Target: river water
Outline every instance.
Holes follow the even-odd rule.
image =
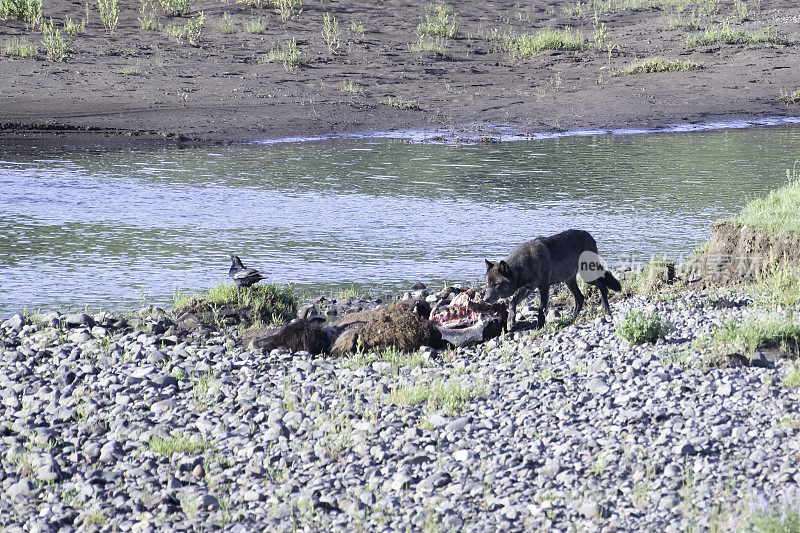
[[[345,139],[311,142],[176,149],[108,150],[43,150],[0,147],[0,318],[23,309],[132,309],[143,301],[168,306],[175,290],[198,291],[226,279],[230,253],[239,253],[246,265],[260,268],[270,282],[292,283],[315,294],[333,293],[342,288],[378,293],[401,290],[418,280],[436,288],[446,282],[470,282],[482,278],[485,258],[500,259],[521,241],[571,228],[588,229],[597,239],[601,255],[612,265],[661,254],[681,258],[705,240],[712,222],[735,213],[745,202],[785,183],[787,170],[800,158],[800,126],[680,133],[580,136],[500,143],[425,144],[386,139]]]

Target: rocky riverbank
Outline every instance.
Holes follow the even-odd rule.
[[[240,530],[390,530],[465,531],[555,529],[679,531],[691,527],[742,525],[791,501],[796,515],[800,414],[797,390],[783,384],[793,365],[786,359],[756,356],[752,367],[708,368],[693,341],[729,320],[740,322],[760,312],[745,293],[686,293],[661,298],[635,297],[612,304],[617,323],[630,308],[656,313],[672,327],[658,343],[633,347],[617,335],[609,317],[588,318],[582,323],[538,332],[524,331],[471,348],[401,354],[389,351],[337,359],[283,351],[247,351],[237,346],[237,329],[224,332],[185,324],[152,308],[126,318],[110,314],[14,316],[0,327],[0,526],[5,530],[133,529],[137,531],[205,529],[223,526]]]

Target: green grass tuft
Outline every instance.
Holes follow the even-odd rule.
[[[661,338],[663,338],[667,331],[667,327],[656,314],[648,314],[638,310],[630,310],[616,326],[615,331],[618,335],[632,344],[640,344],[648,342],[654,342]]]
[[[440,378],[427,383],[416,383],[412,385],[402,385],[390,391],[388,399],[392,404],[412,406],[426,404],[429,409],[436,410],[443,409],[450,415],[458,414],[468,402],[474,398],[486,395],[483,387],[473,384],[467,384],[456,378],[445,380]]]
[[[237,32],[237,30],[229,13],[225,12],[222,16],[218,24],[218,32],[225,34],[233,34]]]
[[[199,41],[205,19],[203,10],[199,14],[187,20],[185,26],[175,25],[166,26],[165,32],[174,39],[179,42],[185,42],[190,45],[195,47],[199,46]]]
[[[266,33],[266,28],[262,22],[260,18],[258,19],[253,19],[245,24],[245,29],[248,33],[257,34],[262,34]]]
[[[787,308],[800,306],[800,272],[797,268],[780,261],[766,273],[761,275],[759,279],[748,287],[750,293],[758,306],[766,309]]]
[[[83,526],[102,526],[107,523],[108,519],[104,511],[99,510],[88,514],[84,517]]]
[[[649,262],[639,271],[627,277],[624,283],[626,290],[634,294],[644,295],[657,294],[664,285],[670,283],[675,278],[675,267],[674,262],[665,258],[660,258],[656,257]]]
[[[748,356],[760,348],[778,348],[791,355],[796,356],[798,352],[798,342],[800,338],[800,324],[793,314],[780,315],[774,314],[760,318],[750,318],[743,322],[733,320],[725,323],[715,329],[709,342],[711,348],[718,348],[723,351],[733,352]]]
[[[239,288],[234,285],[221,284],[210,288],[203,293],[191,295],[184,294],[179,291],[173,295],[173,304],[176,315],[188,311],[212,315],[212,321],[218,326],[224,325],[216,314],[222,307],[233,307],[241,310],[253,324],[259,324],[282,323],[295,317],[297,313],[297,306],[292,287],[272,284],[262,284],[244,288]]]
[[[582,51],[586,49],[585,39],[580,31],[566,27],[559,31],[551,27],[547,27],[533,34],[516,35],[512,33],[501,36],[502,48],[511,56],[512,60],[521,60],[534,55],[543,50]]]
[[[9,56],[27,59],[35,59],[36,55],[38,51],[37,47],[25,38],[12,38],[6,45],[4,49],[4,53]]]
[[[344,80],[340,88],[343,92],[347,92],[355,94],[359,94],[363,93],[363,89],[358,83],[351,80]]]
[[[213,446],[210,440],[202,438],[191,438],[178,431],[174,431],[169,437],[162,437],[154,436],[148,442],[148,447],[152,450],[166,456],[170,456],[177,453],[195,455],[203,453]]]
[[[453,12],[452,6],[438,3],[429,6],[425,22],[419,24],[417,28],[417,33],[420,38],[430,35],[438,36],[448,39],[453,39],[458,35],[457,14]]]
[[[673,60],[657,56],[653,56],[636,61],[619,70],[616,74],[627,75],[650,73],[677,72],[684,71],[700,70],[704,67],[700,64],[689,60]]]
[[[336,49],[338,49],[340,45],[340,38],[341,32],[340,32],[337,19],[329,13],[325,13],[323,16],[323,25],[322,36],[328,47],[329,53],[334,53]]]
[[[155,0],[140,0],[139,14],[138,19],[140,29],[148,31],[161,31],[162,27],[161,23],[156,20],[155,5]]]
[[[138,62],[133,65],[128,65],[123,67],[116,71],[119,74],[126,76],[137,76],[141,75],[141,72]]]
[[[47,60],[54,62],[66,62],[69,57],[69,51],[67,42],[62,35],[60,30],[54,27],[52,18],[47,22],[42,22],[41,26],[42,38],[42,42],[45,47]]]
[[[432,52],[442,57],[450,57],[444,40],[440,38],[430,39],[420,36],[417,42],[409,44],[409,48],[412,53]]]
[[[298,48],[294,37],[291,41],[279,48],[274,48],[269,51],[264,59],[264,62],[281,62],[286,70],[293,73],[297,71],[299,67],[303,64],[302,53]]]
[[[81,35],[85,33],[85,27],[88,19],[83,19],[79,22],[75,22],[71,17],[67,16],[64,21],[64,33],[68,35]]]
[[[790,93],[782,93],[780,98],[780,102],[787,105],[796,104],[800,103],[800,89],[797,89]]]
[[[792,43],[787,39],[779,35],[776,28],[767,28],[760,32],[753,32],[745,30],[740,30],[732,28],[728,23],[723,23],[720,27],[712,28],[707,28],[703,34],[693,35],[687,37],[686,42],[687,46],[691,48],[719,43],[730,44],[738,44],[758,46],[768,46],[787,45]]]
[[[796,388],[800,387],[800,364],[794,363],[791,367],[784,375],[781,382],[784,387],[792,388]],[[795,428],[798,422],[794,421]]]
[[[748,203],[739,214],[729,219],[733,223],[750,226],[755,228],[777,233],[800,233],[800,170],[787,170],[788,184],[780,189],[772,191],[764,198],[757,199]]]
[[[390,97],[386,97],[380,101],[381,104],[398,109],[405,110],[422,110],[418,102],[414,101],[405,100],[401,98]]]
[[[196,0],[159,0],[159,3],[166,14],[174,16],[181,16],[187,13]]]
[[[119,9],[117,4],[117,0],[97,0],[98,10],[100,18],[109,35],[111,35],[115,29],[119,21]]]
[[[34,29],[42,23],[42,0],[0,0],[0,20],[6,20],[10,18],[25,22],[28,28]]]
[[[430,366],[430,358],[418,352],[410,353],[403,352],[393,347],[378,351],[360,352],[350,355],[342,359],[343,365],[348,368],[356,368],[371,365],[375,362],[386,362],[391,363],[393,369],[398,369],[403,366],[422,367],[426,367]]]
[[[277,11],[280,15],[283,21],[298,17],[302,12],[302,0],[271,0]]]
[[[350,32],[356,35],[363,36],[366,30],[365,26],[362,22],[356,21],[351,21],[349,27]]]

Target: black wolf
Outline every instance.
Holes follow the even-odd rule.
[[[541,303],[538,314],[537,329],[543,326],[547,307],[550,285],[561,282],[565,283],[575,297],[574,316],[580,312],[585,299],[578,286],[577,277],[579,270],[584,280],[599,288],[606,313],[611,313],[607,298],[609,288],[616,291],[621,290],[621,284],[600,263],[595,239],[585,230],[568,230],[552,236],[537,238],[519,245],[511,252],[507,258],[496,263],[486,262],[487,270],[486,275],[487,287],[484,299],[488,304],[504,298],[509,298],[509,312],[507,322],[508,332],[513,329],[517,304],[525,299],[535,289],[539,290]]]

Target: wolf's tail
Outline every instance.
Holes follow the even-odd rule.
[[[609,289],[616,291],[621,291],[621,285],[619,281],[607,270],[606,270],[604,274],[604,279],[606,284]]]

